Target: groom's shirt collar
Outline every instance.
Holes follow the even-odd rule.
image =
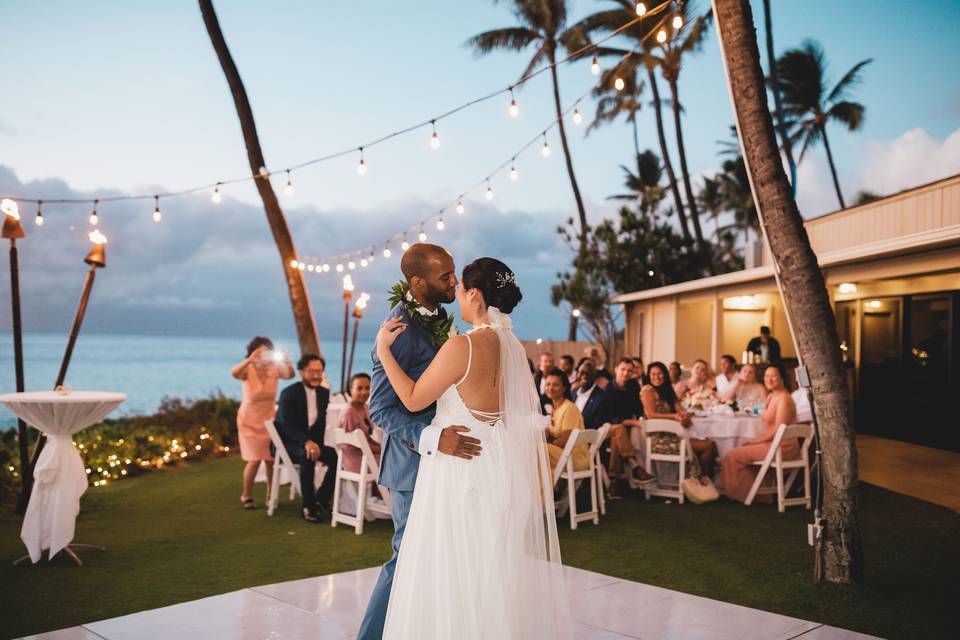
[[[442,309],[439,305],[432,311],[428,310],[425,306],[417,306],[415,310],[421,315],[426,316],[441,316]],[[406,296],[407,300],[413,302],[418,302],[410,291],[407,291]],[[445,316],[445,312],[443,315]]]

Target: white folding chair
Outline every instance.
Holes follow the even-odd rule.
[[[811,509],[811,485],[809,455],[809,448],[813,439],[813,424],[797,424],[789,425],[781,424],[763,460],[750,463],[760,467],[753,485],[745,501],[746,506],[750,506],[758,494],[776,494],[778,498],[778,511],[784,513],[787,506],[804,505],[807,509]],[[783,460],[780,444],[784,439],[797,438],[802,439],[799,459]],[[786,495],[801,470],[803,474],[804,487],[803,496],[787,499]],[[776,471],[776,486],[761,486],[771,466]],[[785,483],[784,474],[785,469],[790,471]]]
[[[591,520],[594,524],[599,524],[598,493],[598,484],[599,476],[596,463],[599,458],[599,448],[610,425],[605,425],[599,429],[585,429],[572,431],[562,454],[553,471],[554,487],[561,479],[567,482],[567,496],[556,503],[560,516],[569,509],[570,527],[575,530],[579,522]],[[590,484],[591,507],[590,511],[577,513],[576,492],[583,480],[589,480]],[[573,448],[580,444],[587,444],[589,448],[588,453],[589,468],[575,471],[572,454]]]
[[[331,526],[335,527],[338,522],[353,526],[357,535],[362,535],[365,518],[368,512],[383,514],[389,516],[391,512],[391,504],[388,489],[378,485],[383,501],[382,505],[371,501],[370,484],[377,484],[379,473],[379,465],[369,446],[364,433],[359,430],[347,432],[340,428],[332,430],[338,458],[335,482]],[[341,511],[342,482],[356,483],[357,494],[355,516]],[[339,445],[349,445],[359,448],[361,452],[360,472],[350,471],[344,468],[344,456]]]
[[[275,448],[275,457],[271,482],[271,490],[270,497],[267,503],[267,515],[272,516],[278,504],[281,482],[290,481],[290,499],[293,500],[298,494],[302,495],[299,476],[299,466],[293,463],[275,426],[273,420],[267,420],[265,424],[266,429]]]
[[[594,459],[593,464],[597,474],[596,488],[600,514],[606,516],[606,500],[604,491],[608,488],[611,482],[606,469],[603,465],[600,458],[600,453],[602,449],[608,443],[607,438],[612,424],[606,423],[598,429],[598,434],[599,440]]]
[[[678,480],[674,489],[670,480],[665,480],[662,473],[657,473],[657,480],[655,484],[650,484],[643,487],[647,501],[652,496],[675,498],[683,505],[685,497],[682,488],[686,475],[686,462],[692,459],[692,451],[686,431],[680,423],[675,421],[662,419],[643,419],[643,430],[646,442],[645,451],[645,468],[648,473],[653,473],[653,462],[675,463],[678,468]],[[679,439],[679,450],[678,454],[653,453],[652,436],[659,433],[670,433],[676,435]]]

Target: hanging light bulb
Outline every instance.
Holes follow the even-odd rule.
[[[672,21],[672,27],[676,30],[682,29],[683,24],[683,18],[679,15],[675,15]]]
[[[97,206],[99,201],[95,199],[93,209],[88,219],[90,225],[96,226],[99,221],[99,217],[97,213]]]
[[[211,195],[211,200],[214,204],[218,204],[222,202],[222,197],[220,191],[220,183],[217,183],[215,186],[213,191]]]
[[[465,210],[465,208],[463,204],[462,199],[459,199],[457,204],[456,207],[456,212],[459,214],[463,214]]]
[[[594,75],[599,75],[600,71],[600,67],[597,56],[595,54],[592,59],[591,66],[591,73]]]
[[[290,263],[290,267],[294,269],[297,268],[298,262],[298,260],[294,259],[292,259]]]
[[[348,262],[347,267],[348,269],[353,270],[356,268],[356,264],[355,261],[352,260]]]
[[[421,229],[418,238],[420,242],[425,242],[427,239],[427,234],[426,234],[421,225]]]
[[[621,91],[625,88],[625,83],[623,79],[618,77],[619,78],[616,78],[614,82],[614,86],[617,91]]]
[[[515,118],[519,116],[519,108],[514,96],[513,89],[511,86],[510,90],[511,102],[508,109],[508,112],[510,116]]]
[[[544,142],[543,146],[541,150],[543,157],[549,157],[551,153],[550,147],[545,137],[545,131],[543,135],[544,137]]]
[[[431,121],[433,128],[433,132],[430,141],[430,147],[435,150],[439,149],[440,145],[440,139],[438,133],[436,129],[435,121]]]
[[[304,262],[300,261],[297,265],[297,269],[301,271],[305,270],[306,265]]]
[[[270,174],[264,165],[259,168],[259,175],[264,179],[268,179],[270,176]]]
[[[656,38],[658,43],[663,44],[667,39],[667,34],[665,30],[661,29],[658,33]]]
[[[488,178],[487,183],[487,188],[485,194],[486,199],[489,200],[493,200],[494,196],[494,191],[493,193],[492,187]]]
[[[363,147],[359,147],[360,155],[360,159],[359,163],[357,167],[357,173],[362,176],[366,174],[367,170],[367,167],[365,163],[363,151]]]
[[[373,250],[371,246],[370,252],[367,258],[368,264],[370,264],[374,262],[375,258]]]
[[[311,264],[307,266],[307,271],[312,272],[315,270],[315,266],[312,264]]]
[[[159,207],[159,196],[155,196],[155,209],[152,216],[154,223],[160,223],[162,219],[162,214]]]
[[[45,222],[42,213],[42,199],[38,203],[38,207],[35,219],[35,224],[39,227],[43,226],[44,222]]]
[[[344,271],[344,267],[343,264],[339,263],[336,266],[336,270],[339,274],[340,273]]]
[[[519,178],[519,174],[514,164],[511,165],[510,175],[510,179],[513,181],[517,181]]]
[[[577,106],[575,109],[572,115],[572,120],[575,125],[580,125],[582,122],[582,115]]]
[[[647,11],[647,9],[644,2],[639,2],[636,6],[636,14],[641,17],[645,15]]]
[[[324,273],[329,272],[330,268],[330,266],[328,263],[324,263],[320,268]]]
[[[361,258],[360,262],[360,266],[363,267],[367,267],[368,265],[369,264],[367,259],[365,258]]]
[[[401,244],[401,248],[404,252],[408,250],[410,246],[410,244],[405,238]]]
[[[391,249],[390,251],[389,247],[385,247],[382,253],[383,257],[386,258],[390,258],[392,254]]]
[[[439,218],[436,224],[436,227],[438,231],[443,231],[445,227],[445,224],[442,217],[440,218]]]
[[[294,188],[290,174],[289,170],[286,171],[288,179],[285,188],[285,194],[288,196],[294,196]]]

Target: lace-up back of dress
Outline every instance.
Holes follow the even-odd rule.
[[[486,329],[479,329],[465,335],[468,345],[468,360],[465,374],[455,385],[456,392],[464,406],[475,419],[491,426],[497,424],[502,418],[500,403],[501,394],[500,383],[500,341],[494,330]]]

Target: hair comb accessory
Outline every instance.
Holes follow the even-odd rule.
[[[496,275],[497,284],[499,289],[509,284],[516,286],[516,275],[512,272],[498,272]]]

